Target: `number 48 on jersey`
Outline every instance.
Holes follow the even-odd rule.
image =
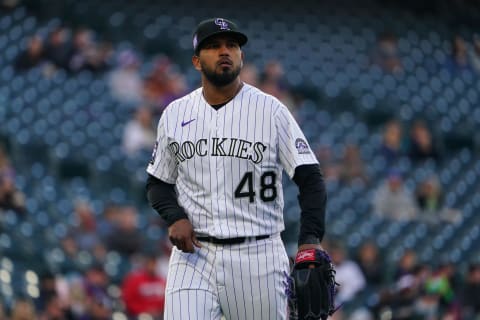
[[[260,178],[260,182],[259,191],[260,199],[265,202],[273,201],[277,197],[276,180],[276,175],[274,171],[267,171],[262,174]],[[256,194],[253,178],[253,171],[247,171],[243,176],[235,190],[235,198],[241,198],[248,197],[250,203],[254,203]]]

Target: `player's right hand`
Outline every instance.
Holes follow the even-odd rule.
[[[168,228],[168,232],[169,238],[173,245],[174,245],[180,250],[184,252],[193,253],[194,251],[194,246],[199,248],[202,246],[196,238],[191,222],[187,219],[180,219],[174,223]]]

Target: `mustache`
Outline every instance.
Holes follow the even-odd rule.
[[[227,58],[221,58],[217,63],[217,65],[220,65],[226,63],[230,65],[233,65],[233,61],[231,59]]]

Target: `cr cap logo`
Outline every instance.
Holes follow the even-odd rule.
[[[222,18],[216,18],[214,22],[216,25],[220,27],[220,30],[230,30],[229,24]]]
[[[303,139],[299,138],[298,137],[295,141],[295,146],[299,154],[306,154],[310,153],[310,150],[307,143]]]

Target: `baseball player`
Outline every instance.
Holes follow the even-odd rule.
[[[147,194],[150,204],[167,221],[169,238],[174,246],[170,259],[166,291],[165,319],[287,319],[287,294],[285,286],[286,276],[289,272],[289,261],[279,233],[284,230],[283,211],[282,170],[298,185],[301,211],[301,224],[298,250],[319,248],[324,232],[324,217],[326,201],[325,187],[319,164],[302,132],[287,108],[279,100],[240,80],[239,74],[243,64],[243,53],[241,49],[248,39],[233,22],[223,18],[214,18],[200,22],[194,34],[192,64],[201,74],[202,86],[167,106],[159,120],[156,144],[148,168]]]

